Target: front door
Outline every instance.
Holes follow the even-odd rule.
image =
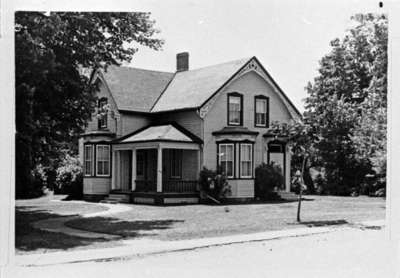
[[[279,166],[281,173],[283,177],[281,187],[278,189],[282,190],[285,190],[285,176],[286,170],[285,151],[285,147],[284,143],[278,142],[270,142],[268,145],[268,164],[269,164],[273,163],[274,165]]]
[[[120,189],[124,191],[128,191],[132,188],[130,187],[131,183],[132,173],[131,174],[132,168],[132,152],[131,150],[127,150],[125,151],[121,151],[120,161],[121,163],[121,167],[120,178],[121,182],[120,185]]]

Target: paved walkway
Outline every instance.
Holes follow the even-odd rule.
[[[111,248],[79,250],[74,251],[54,252],[43,254],[21,255],[16,257],[16,264],[26,266],[31,266],[48,265],[80,262],[119,259],[127,259],[133,257],[179,251],[189,250],[214,246],[229,245],[229,244],[279,239],[283,238],[305,236],[332,232],[342,229],[367,228],[369,227],[374,228],[384,226],[384,220],[380,221],[371,221],[359,223],[353,226],[336,226],[324,227],[304,228],[248,234],[187,240],[171,241],[166,241],[145,239],[125,240],[117,242],[125,244],[123,246]]]
[[[103,216],[102,217],[112,216],[115,214],[130,210],[133,208],[129,205],[117,204],[100,204],[108,208],[108,210],[92,213],[83,214],[79,216],[64,217],[47,219],[41,220],[34,223],[32,225],[34,228],[46,231],[52,232],[63,233],[68,235],[86,238],[101,238],[105,239],[114,240],[120,238],[119,236],[102,233],[91,232],[72,228],[65,226],[66,222],[73,220],[79,217],[85,217],[83,218]],[[70,201],[68,202],[83,203],[87,204],[87,202],[79,201]],[[58,200],[52,200],[56,202],[60,200]]]

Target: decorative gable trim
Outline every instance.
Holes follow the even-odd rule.
[[[200,114],[203,119],[214,103],[218,94],[222,89],[226,87],[235,80],[246,74],[250,72],[255,72],[261,77],[272,87],[274,91],[280,98],[287,108],[290,114],[293,119],[300,119],[302,118],[301,114],[290,100],[283,91],[265,69],[255,56],[254,56],[243,66],[224,84],[208,99],[200,106]],[[207,107],[204,109],[202,108]]]

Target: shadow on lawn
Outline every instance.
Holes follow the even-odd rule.
[[[243,202],[239,201],[231,201],[229,200],[224,202],[220,204],[216,204],[211,202],[203,203],[206,205],[217,206],[230,205],[228,206],[235,205],[241,206],[250,205],[257,205],[276,204],[295,203],[299,201],[297,200],[288,200],[276,199],[272,199],[270,200],[252,200]],[[305,201],[314,201],[314,199],[310,198],[306,198],[302,197],[302,202]]]
[[[319,227],[335,225],[342,225],[350,223],[343,219],[338,219],[340,220],[329,220],[311,221],[303,221],[299,223],[305,225],[307,226],[310,227]]]
[[[104,218],[100,217],[88,218],[84,218],[79,215],[63,215],[51,213],[45,210],[41,210],[36,207],[25,206],[20,208],[16,207],[15,230],[15,247],[17,252],[24,252],[33,251],[41,249],[61,250],[65,250],[77,247],[85,246],[97,243],[102,244],[112,239],[94,238],[87,238],[68,235],[63,233],[49,232],[34,228],[32,224],[37,221],[46,219],[71,217],[72,216],[77,218],[65,223],[68,227],[97,232],[118,235],[122,237],[135,237],[156,235],[155,230],[169,229],[175,222],[184,222],[181,220],[161,220],[139,221],[121,221],[115,218]]]
[[[92,217],[90,218],[77,218],[73,220],[66,222],[65,225],[71,228],[95,232],[103,233],[120,236],[124,238],[134,238],[146,236],[151,236],[158,235],[153,231],[159,230],[163,230],[171,228],[175,223],[181,223],[185,220],[174,220],[170,219],[156,220],[146,220],[126,221],[115,218],[109,217]]]

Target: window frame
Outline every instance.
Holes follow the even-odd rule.
[[[224,146],[231,146],[232,148],[232,156],[231,154],[232,160],[231,159],[232,165],[232,175],[230,176],[227,175],[227,173],[226,169],[224,169],[226,177],[229,179],[235,179],[236,161],[236,144],[233,142],[220,142],[222,143],[218,143],[217,148],[218,146],[217,153],[217,165],[218,169],[220,166],[222,169],[222,163],[221,156],[222,158],[221,152],[221,147]],[[226,163],[229,160],[225,160]]]
[[[243,124],[243,95],[236,92],[232,92],[234,93],[228,93],[227,96],[227,125],[230,126],[242,126]],[[235,97],[239,98],[239,109],[240,107],[239,114],[239,122],[240,123],[230,122],[230,98],[235,98]]]
[[[141,179],[145,179],[146,173],[146,158],[145,160],[146,153],[141,150],[137,150],[136,153],[136,177]],[[139,167],[139,162],[138,164],[139,158],[140,157],[141,157],[142,163],[141,162],[142,169],[141,169],[143,173],[141,174],[138,173]]]
[[[107,129],[108,123],[108,113],[106,113],[106,114],[99,117],[98,120],[98,129],[101,130]],[[99,111],[101,107],[107,105],[108,103],[108,99],[105,97],[103,97],[98,100],[98,109]],[[104,124],[101,123],[105,122],[104,123]],[[103,103],[105,104],[102,104]]]
[[[254,97],[254,125],[255,127],[268,128],[269,126],[269,97],[262,95],[258,95]],[[265,105],[266,112],[265,113],[265,118],[266,120],[264,125],[262,124],[258,124],[257,121],[257,101],[259,100],[263,100],[266,102]],[[261,114],[260,112],[259,114]]]
[[[84,166],[84,176],[87,177],[93,176],[94,170],[94,145],[92,144],[84,144],[83,162]],[[90,160],[87,160],[86,149],[89,148],[90,148]],[[86,162],[90,161],[90,170],[88,174],[87,172]]]
[[[240,179],[253,179],[254,177],[254,144],[252,143],[241,143],[243,142],[239,143],[239,175]],[[242,147],[245,146],[249,146],[250,148],[250,161],[243,161],[242,158]],[[250,162],[250,170],[251,168],[250,174],[249,176],[245,176],[243,175],[242,162]]]
[[[96,176],[101,177],[110,177],[111,171],[111,149],[109,144],[96,144],[96,160],[95,158],[96,164],[96,171],[95,169]],[[104,147],[108,148],[108,170],[108,174],[99,174],[99,166],[98,168],[99,157],[98,152],[99,154],[99,147]],[[101,162],[102,162],[107,161],[107,160],[101,160]]]
[[[169,157],[170,165],[170,169],[169,178],[172,179],[182,179],[182,173],[183,171],[182,166],[183,154],[183,150],[181,149],[170,149]],[[175,173],[175,170],[178,170],[178,173]],[[173,173],[175,174],[179,174],[177,175],[173,175]]]

